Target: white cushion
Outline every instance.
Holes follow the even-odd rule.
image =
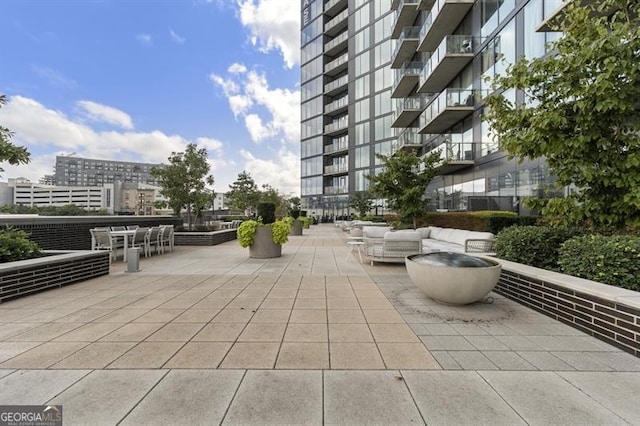
[[[494,234],[490,233],[491,232],[470,231],[467,237],[467,239],[481,239],[494,240],[495,238]]]
[[[426,239],[430,237],[431,229],[428,227],[423,227],[421,228],[417,228],[416,231],[420,233],[423,239]]]
[[[413,230],[403,230],[399,231],[389,231],[384,234],[384,240],[405,241],[414,241],[422,239],[420,233]]]
[[[428,238],[439,240],[439,236],[443,229],[444,228],[439,227],[429,226],[430,232],[430,237]]]
[[[449,234],[449,237],[448,242],[450,242],[464,246],[465,242],[468,237],[468,236],[471,231],[465,230],[456,229],[452,229]]]
[[[363,229],[363,233],[364,237],[369,238],[383,238],[386,232],[390,231],[391,229],[390,227],[368,226],[364,226]]]

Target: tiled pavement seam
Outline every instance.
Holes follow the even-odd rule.
[[[28,370],[0,371],[0,399],[10,403],[63,404],[65,424],[148,424],[160,422],[166,424],[341,424],[364,423],[403,424],[490,424],[494,425],[527,424],[637,424],[640,420],[640,407],[633,402],[640,389],[640,373],[581,372],[563,373],[548,372],[359,370],[170,370]]]
[[[11,349],[20,358],[20,352],[46,352],[48,365],[38,365],[37,360],[24,363],[9,360],[3,367],[21,368],[32,367],[115,368],[127,366],[120,361],[121,357],[131,357],[147,348],[165,350],[166,360],[149,365],[132,363],[129,368],[164,367],[181,368],[180,362],[169,361],[180,352],[208,346],[212,356],[222,357],[217,361],[209,359],[183,366],[187,368],[251,368],[422,368],[532,370],[640,371],[640,363],[631,358],[620,367],[614,362],[625,356],[615,349],[561,324],[546,323],[547,318],[527,311],[529,317],[538,315],[539,324],[507,323],[508,318],[500,313],[487,316],[486,312],[472,312],[473,317],[486,317],[486,322],[469,321],[461,309],[428,304],[424,298],[406,293],[405,277],[386,277],[376,285],[383,290],[379,294],[370,281],[362,277],[281,276],[277,277],[245,276],[217,276],[173,277],[174,286],[165,278],[153,278],[146,276],[144,281],[161,289],[145,289],[144,293],[157,294],[169,286],[179,287],[160,300],[147,295],[136,299],[123,306],[145,307],[142,311],[124,307],[117,311],[134,313],[119,329],[111,332],[109,324],[100,322],[115,313],[96,312],[96,317],[84,325],[62,322],[52,322],[4,339],[17,341],[4,344],[4,358],[11,358]],[[257,333],[253,341],[239,338],[251,326],[260,330],[252,320],[260,313],[275,312],[271,309],[260,310],[272,293],[284,297],[280,284],[296,293],[284,311],[290,309],[285,332],[270,344]],[[208,325],[215,324],[221,312],[234,303],[245,310],[247,317],[236,335],[225,339],[227,345],[196,343],[199,335]],[[177,318],[206,311],[193,309],[218,290],[228,297],[216,305],[221,309],[206,323],[178,323]],[[274,356],[260,363],[223,363],[235,345],[238,349],[266,348]],[[115,339],[108,337],[122,329],[147,326],[145,317],[152,321],[169,321],[155,325],[155,329],[132,347],[125,346],[127,339]],[[399,328],[397,322],[408,324],[416,335],[403,338],[407,343],[390,342],[388,329]],[[352,319],[341,325],[333,324],[329,318],[338,312],[359,313],[364,319],[364,325]],[[391,319],[389,324],[379,324],[369,318],[373,313],[390,315],[386,312],[400,312],[400,321]],[[25,335],[51,332],[51,327],[58,330],[53,340],[30,347],[43,338],[19,338]],[[324,314],[324,320],[294,321],[292,317],[303,312]],[[317,354],[319,349],[328,354],[305,365],[291,363],[296,359],[305,358],[305,354]],[[88,332],[96,332],[97,327],[105,336],[74,340],[71,336],[89,327]],[[200,297],[186,303],[179,309],[163,309],[164,306],[180,306],[181,297],[188,292],[196,292]],[[417,335],[440,365],[436,365],[427,351],[409,343]],[[350,299],[332,299],[329,292],[340,295],[338,285],[350,292]],[[103,358],[110,353],[115,359],[91,362],[92,352],[101,352]],[[325,324],[323,333],[316,336],[304,336],[303,330],[319,329]],[[58,321],[65,318],[40,312],[30,313]],[[332,310],[331,301],[351,304],[335,306],[356,309]],[[391,287],[401,295],[385,294],[392,307],[382,296]],[[509,302],[498,299],[492,309]],[[204,283],[210,287],[204,292],[196,289]],[[244,297],[266,293],[264,299]],[[336,361],[347,356],[354,358],[346,363]],[[351,336],[340,342],[340,331]],[[530,329],[539,336],[523,336]],[[107,345],[104,340],[123,341]],[[379,298],[360,298],[360,294]],[[405,353],[397,353],[401,344]],[[66,316],[81,315],[76,311]],[[279,361],[281,354],[288,361]],[[370,307],[387,309],[369,310]]]

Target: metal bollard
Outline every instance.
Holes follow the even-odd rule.
[[[128,248],[127,255],[127,268],[125,272],[140,272],[139,264],[141,248],[139,247]]]

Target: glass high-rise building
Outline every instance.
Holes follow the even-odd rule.
[[[301,195],[304,208],[314,215],[347,215],[349,197],[368,188],[367,175],[376,173],[382,167],[375,153],[389,154],[401,149],[416,150],[421,156],[438,149],[447,163],[428,189],[432,209],[463,210],[516,210],[520,196],[541,195],[544,187],[553,180],[543,159],[519,163],[500,150],[483,115],[483,98],[491,91],[490,78],[505,72],[507,66],[521,56],[532,58],[547,54],[546,43],[558,37],[558,33],[545,32],[544,20],[563,3],[558,0],[302,0],[301,57]],[[513,99],[524,96],[516,92],[504,94]]]

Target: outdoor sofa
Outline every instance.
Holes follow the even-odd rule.
[[[363,239],[365,243],[366,254],[371,262],[383,262],[404,263],[404,259],[407,255],[440,251],[445,251],[465,253],[473,252],[480,253],[492,253],[495,237],[492,233],[455,229],[451,228],[429,227],[419,228],[415,230],[404,230],[392,231],[390,227],[374,227],[364,226],[363,231]]]

